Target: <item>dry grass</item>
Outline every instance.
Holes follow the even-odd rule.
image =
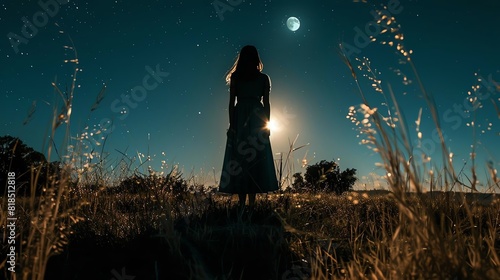
[[[105,256],[113,256],[115,251],[124,246],[129,256],[142,253],[149,242],[154,242],[154,248],[161,248],[161,253],[151,252],[143,256],[151,266],[156,262],[163,265],[156,271],[160,279],[212,279],[289,279],[284,276],[323,279],[494,279],[498,274],[499,228],[500,198],[495,198],[488,206],[456,197],[409,196],[405,202],[413,205],[412,210],[431,216],[410,218],[392,193],[380,194],[354,192],[339,196],[328,194],[298,194],[286,193],[260,197],[256,206],[251,212],[240,213],[236,200],[229,197],[199,192],[174,195],[161,186],[161,181],[149,191],[139,194],[100,194],[89,200],[90,204],[83,207],[80,213],[86,219],[74,227],[68,251],[61,256],[70,256],[69,260],[55,262],[51,267],[74,266],[70,253],[78,251],[80,246],[88,247],[86,252],[99,252],[94,261],[102,261],[97,267],[111,271],[118,264]],[[134,270],[142,261],[126,266],[131,274],[140,277],[148,274],[148,270]],[[94,267],[87,267],[87,274],[67,274],[78,279],[98,272]],[[90,256],[73,257],[79,260]]]
[[[394,192],[352,192],[339,196],[321,193],[286,193],[261,196],[255,208],[249,212],[240,212],[235,198],[195,189],[188,191],[186,181],[179,176],[168,174],[164,176],[143,176],[127,182],[120,191],[69,186],[71,196],[65,197],[64,212],[48,212],[56,217],[53,222],[60,226],[66,225],[72,234],[59,239],[69,241],[51,252],[45,279],[111,279],[113,269],[127,268],[128,275],[152,279],[396,279],[495,279],[498,275],[499,229],[500,198],[492,197],[488,203],[456,193],[409,194],[401,201]],[[38,257],[43,242],[34,238],[29,248],[23,247],[23,253]],[[67,217],[72,205],[78,205],[76,215],[82,221],[72,224]],[[52,245],[56,244],[55,234],[66,232],[53,227],[54,233],[45,231],[44,236]],[[130,182],[137,182],[146,187],[136,192]],[[31,264],[37,263],[34,258],[26,258],[24,265],[32,268]],[[34,212],[26,212],[26,221],[33,220]],[[33,228],[25,223],[22,232],[32,232]],[[24,205],[30,203],[31,198],[19,201]],[[39,217],[37,224],[46,221]],[[33,273],[27,279],[36,279]]]
[[[431,199],[423,194],[430,184],[431,190],[451,191],[459,181],[452,158],[443,136],[443,130],[434,99],[426,90],[411,59],[411,51],[407,51],[403,43],[403,37],[399,27],[389,40],[396,42],[397,50],[401,55],[400,59],[410,66],[431,116],[438,136],[441,154],[441,180],[437,181],[430,165],[430,155],[417,153],[412,143],[408,123],[405,119],[391,85],[387,84],[388,92],[384,92],[384,84],[377,75],[367,58],[357,60],[359,66],[355,67],[346,56],[342,55],[358,87],[362,101],[360,109],[351,108],[348,118],[358,125],[365,144],[379,155],[382,161],[380,166],[385,169],[387,181],[399,213],[389,221],[390,230],[366,229],[354,229],[353,234],[356,238],[351,243],[354,254],[352,260],[346,263],[345,273],[348,278],[391,279],[495,279],[500,277],[498,246],[498,202],[493,203],[493,212],[484,211],[491,208],[466,203],[464,197],[457,200],[439,196]],[[369,78],[376,93],[382,95],[385,101],[384,113],[368,101],[369,97],[364,92],[359,80],[359,76]],[[476,192],[477,172],[474,157],[474,142],[472,148],[472,180],[469,189]],[[315,278],[328,278],[327,269],[321,267],[316,270]],[[417,120],[417,130],[415,134],[421,139],[420,116]],[[495,172],[490,172],[492,182],[499,182]],[[422,156],[423,165],[417,165],[414,158]],[[394,22],[395,18],[386,18],[382,20]],[[363,116],[361,120],[357,119],[358,112]],[[377,238],[361,238],[366,236],[374,236]],[[411,189],[413,193],[407,193]]]

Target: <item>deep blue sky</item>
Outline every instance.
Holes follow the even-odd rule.
[[[38,1],[6,0],[0,4],[0,96],[0,135],[7,134],[18,137],[37,150],[46,150],[52,111],[63,103],[50,84],[56,79],[62,90],[70,84],[73,64],[63,62],[74,57],[73,52],[62,47],[71,45],[68,35],[73,39],[80,61],[71,119],[72,137],[100,130],[99,124],[111,120],[114,126],[113,132],[101,134],[108,137],[104,148],[109,164],[116,166],[115,159],[121,156],[117,150],[134,159],[140,154],[152,156],[151,166],[158,170],[163,161],[170,166],[178,164],[187,176],[196,174],[199,183],[211,183],[220,173],[228,123],[227,109],[228,93],[223,77],[242,46],[249,44],[257,46],[264,64],[264,72],[272,78],[272,118],[281,124],[281,129],[271,133],[273,152],[287,152],[289,143],[298,135],[297,145],[310,144],[294,153],[295,162],[306,158],[310,164],[325,159],[339,161],[341,168],[357,168],[359,177],[384,173],[373,164],[380,161],[379,157],[363,145],[354,125],[346,117],[350,106],[358,106],[361,102],[353,79],[338,53],[340,42],[356,46],[356,27],[363,31],[374,18],[370,12],[393,0],[363,2],[343,1],[165,1],[70,1],[66,4],[50,5],[46,22]],[[481,172],[487,160],[491,160],[496,168],[500,165],[499,142],[499,120],[490,99],[499,104],[500,90],[494,83],[500,80],[500,55],[497,50],[500,38],[499,2],[495,1],[410,1],[400,0],[395,17],[402,29],[404,48],[413,50],[412,58],[428,92],[434,96],[458,171],[466,161],[466,169],[470,168],[470,146],[473,142],[471,126],[472,115],[460,109],[480,75],[488,86],[480,89],[485,99],[483,108],[477,110],[476,126],[481,125],[478,134],[478,162]],[[377,40],[350,57],[367,57],[380,74],[384,91],[390,83],[407,118],[412,137],[416,140],[415,125],[419,109],[423,107],[421,131],[427,143],[432,143],[432,122],[410,67],[400,63],[394,47],[379,44],[395,34],[389,32],[375,36]],[[360,77],[362,86],[373,105],[384,111],[382,95],[373,91],[366,80]],[[295,32],[288,30],[285,23],[289,16],[299,17],[302,26]],[[104,98],[96,110],[90,110],[104,82],[107,86]],[[37,105],[32,120],[22,125],[34,101]],[[33,24],[38,23],[37,32],[24,28],[23,17]],[[12,33],[25,39],[16,46],[11,45]],[[161,72],[157,79],[147,77],[155,68]],[[221,9],[224,2],[230,10],[217,13],[214,3]],[[427,148],[435,160],[437,150],[428,144]],[[102,149],[93,143],[84,152]],[[413,82],[403,86],[404,74]],[[138,91],[146,78],[145,94]],[[62,144],[61,137],[55,137],[56,144]],[[298,163],[294,171],[304,171]],[[58,1],[41,0],[46,4]]]

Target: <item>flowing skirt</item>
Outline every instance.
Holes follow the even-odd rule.
[[[269,132],[266,127],[267,118],[266,118],[262,104],[258,101],[253,101],[249,100],[242,102],[238,101],[235,110],[235,123],[232,128],[228,131],[227,140],[219,189],[220,192],[235,194],[244,194],[265,193],[278,190],[278,184],[272,151],[269,138]]]

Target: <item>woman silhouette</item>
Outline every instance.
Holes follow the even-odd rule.
[[[270,107],[269,96],[271,88],[270,78],[265,74],[261,73],[263,66],[256,48],[252,46],[245,46],[241,50],[234,64],[226,75],[226,81],[230,88],[229,109],[229,120],[230,124],[227,134],[227,141],[219,189],[220,192],[238,194],[240,207],[244,207],[248,193],[249,206],[254,206],[256,193],[265,193],[278,190],[278,184],[276,176],[272,151],[269,139],[270,131],[266,126],[270,119]]]

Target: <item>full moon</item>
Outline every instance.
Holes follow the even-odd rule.
[[[294,31],[298,30],[300,27],[300,22],[298,18],[294,17],[289,17],[286,23],[289,30]]]

